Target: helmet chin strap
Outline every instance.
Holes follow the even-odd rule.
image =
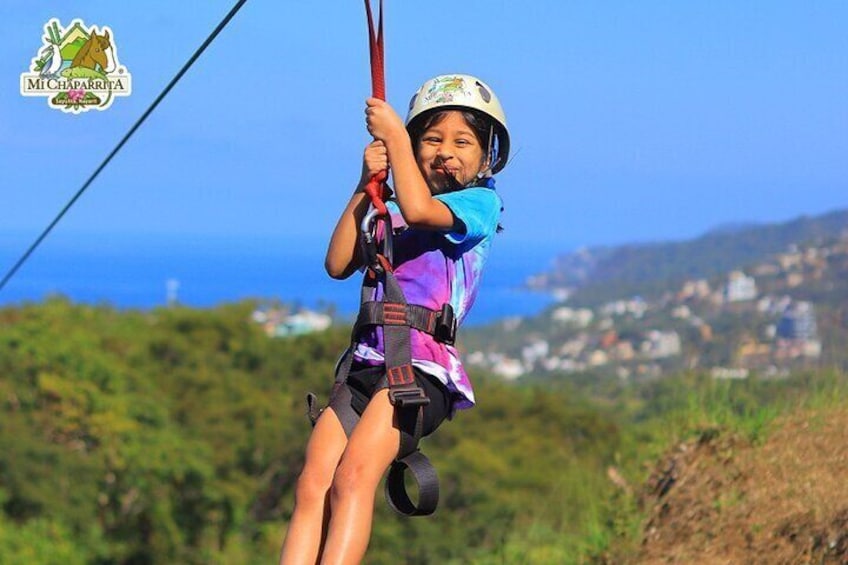
[[[487,160],[488,166],[476,174],[477,179],[489,178],[493,177],[492,172],[494,168],[501,159],[493,159],[494,153],[494,126],[490,125],[489,136],[487,146]]]

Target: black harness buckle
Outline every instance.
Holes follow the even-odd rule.
[[[448,303],[444,303],[437,317],[434,335],[437,340],[448,345],[454,345],[457,328],[457,323],[452,306]]]
[[[390,402],[397,408],[405,408],[425,406],[430,403],[430,398],[426,396],[422,388],[415,386],[413,387],[390,387],[388,393]]]

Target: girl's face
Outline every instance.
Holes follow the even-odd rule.
[[[449,111],[438,121],[430,125],[421,135],[416,148],[416,159],[420,170],[427,182],[432,193],[437,194],[463,187],[469,184],[485,166],[485,152],[473,130],[459,111]]]

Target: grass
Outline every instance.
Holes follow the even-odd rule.
[[[844,405],[848,397],[848,375],[837,369],[797,374],[783,381],[719,381],[699,375],[682,375],[667,383],[654,399],[644,402],[636,414],[629,414],[628,432],[621,448],[621,469],[630,482],[638,488],[647,478],[646,469],[652,469],[663,452],[683,441],[706,434],[719,434],[743,437],[756,446],[766,440],[780,418],[799,411],[824,412]],[[586,523],[585,540],[593,542],[581,546],[578,562],[605,563],[601,556],[609,553],[616,557],[615,562],[637,553],[641,540],[641,525],[647,517],[645,511],[639,509],[638,494],[612,491],[612,497],[607,499],[608,512]],[[719,508],[729,508],[739,502],[738,494],[731,490],[724,498],[714,501]]]

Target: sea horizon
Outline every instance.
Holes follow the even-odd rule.
[[[337,316],[348,319],[357,313],[360,277],[355,274],[345,281],[332,280],[322,268],[327,239],[307,236],[253,235],[223,236],[59,233],[47,237],[0,292],[0,306],[14,306],[29,302],[39,302],[57,294],[75,302],[107,305],[120,309],[150,309],[167,305],[173,299],[182,306],[204,308],[248,300],[277,302],[318,311],[334,310]],[[528,276],[544,271],[556,254],[568,252],[568,247],[555,252],[556,244],[526,245],[502,235],[495,241],[476,302],[466,321],[466,325],[484,325],[504,318],[534,316],[554,301],[553,296],[527,289],[525,283]],[[23,234],[0,234],[0,273],[5,274],[31,243]]]

